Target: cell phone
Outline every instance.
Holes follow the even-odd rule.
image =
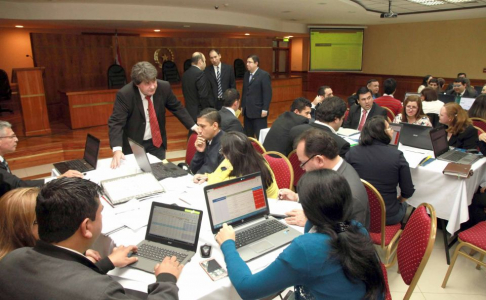
[[[216,281],[227,276],[227,271],[223,268],[221,266],[214,258],[213,258],[200,262],[201,266],[208,275],[213,281]]]

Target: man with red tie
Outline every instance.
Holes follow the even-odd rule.
[[[110,145],[113,150],[113,159],[111,165],[112,168],[117,168],[120,164],[125,154],[131,154],[132,152],[128,142],[128,137],[143,145],[147,152],[161,159],[165,159],[165,153],[167,146],[167,139],[165,127],[165,113],[167,109],[173,113],[182,123],[186,128],[195,130],[197,126],[187,111],[173,93],[168,82],[156,79],[157,75],[157,70],[153,65],[147,62],[139,62],[133,66],[131,73],[132,82],[126,85],[117,92],[112,114],[108,120]]]
[[[387,116],[386,110],[375,103],[374,102],[371,91],[366,87],[361,87],[356,94],[358,97],[358,105],[354,105],[350,108],[348,118],[344,123],[342,127],[356,129],[360,131],[364,125],[367,119],[377,115],[382,115],[386,120]]]

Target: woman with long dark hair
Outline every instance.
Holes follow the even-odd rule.
[[[383,299],[385,291],[384,278],[375,249],[364,227],[356,221],[351,221],[349,217],[352,198],[349,185],[343,177],[333,170],[323,169],[305,173],[298,184],[299,198],[308,221],[312,227],[303,235],[298,237],[265,269],[257,273],[253,274],[237,252],[235,246],[235,233],[231,226],[224,225],[216,237],[224,255],[230,279],[242,299],[257,299],[271,294],[293,285],[297,299]]]
[[[486,94],[480,94],[475,100],[468,112],[468,116],[471,118],[475,117],[477,118],[481,118],[486,120]]]
[[[429,83],[429,81],[433,78],[432,75],[428,75],[424,76],[422,83],[419,87],[417,91],[419,94],[424,88],[428,87]]]
[[[211,184],[257,172],[261,172],[264,185],[266,192],[268,198],[278,198],[278,187],[273,173],[263,156],[255,150],[247,136],[239,132],[230,131],[221,137],[221,152],[225,159],[216,169],[213,173],[207,174],[196,174],[194,177],[194,182],[199,183],[206,181]]]

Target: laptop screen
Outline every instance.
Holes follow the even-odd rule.
[[[134,141],[132,139],[128,138],[129,143],[138,165],[143,172],[152,172],[152,169],[149,161],[144,148],[140,145]]]
[[[160,239],[180,242],[187,245],[192,245],[197,244],[199,222],[202,216],[200,211],[186,208],[168,205],[163,205],[158,203],[154,203],[151,213],[150,222],[147,231],[147,239],[150,240],[156,239],[158,241]]]
[[[100,145],[100,140],[93,136],[89,134],[88,133],[85,146],[84,157],[83,157],[85,161],[95,168],[96,168],[97,164],[98,156]]]
[[[214,229],[222,227],[223,223],[229,224],[247,219],[260,214],[265,214],[268,210],[265,191],[262,182],[261,173],[254,174],[238,178],[228,181],[205,187],[204,190],[212,224]]]
[[[447,133],[445,129],[446,128],[440,127],[442,128],[437,128],[430,131],[430,135],[431,141],[433,146],[434,154],[436,158],[450,150],[449,149],[449,145],[447,139]]]

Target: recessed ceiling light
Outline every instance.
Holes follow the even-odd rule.
[[[290,13],[292,11],[287,10],[286,11],[282,11],[282,13]]]
[[[348,11],[348,13],[357,13],[354,11]]]
[[[25,26],[21,25],[17,25],[14,27],[19,28],[23,28]]]
[[[160,32],[162,30],[158,29],[154,29],[154,32]]]
[[[249,33],[245,33],[246,36],[249,36],[251,34]]]
[[[184,28],[190,28],[192,26],[188,25],[183,25]]]
[[[292,38],[294,36],[288,36],[288,38]]]
[[[319,3],[317,4],[319,5],[326,5],[328,3],[321,2]]]
[[[445,0],[446,2],[451,3],[465,3],[474,2],[478,2],[474,0]]]
[[[423,5],[430,6],[445,4],[445,2],[440,0],[409,0],[407,1]]]

